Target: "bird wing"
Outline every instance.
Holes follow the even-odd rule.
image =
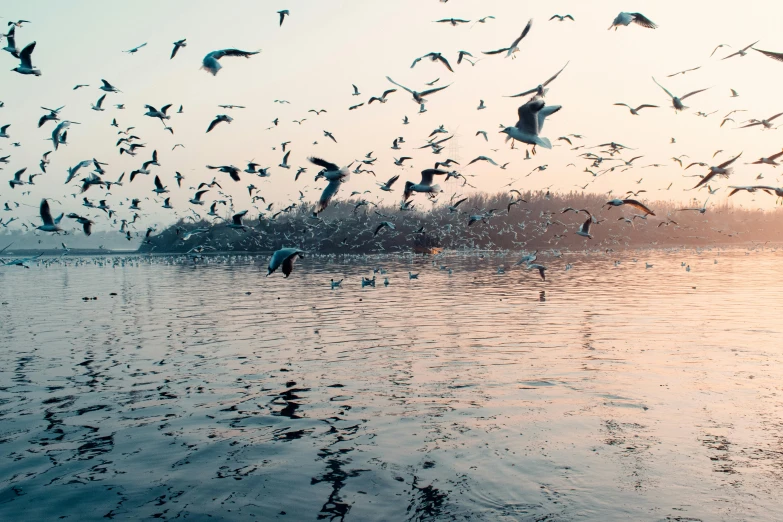
[[[706,88],[704,89],[702,89],[691,92],[685,95],[680,97],[680,100],[683,100],[690,96],[697,94],[706,90],[708,89]]]
[[[503,52],[506,52],[510,49],[508,48],[504,48],[500,49],[492,51],[482,51],[482,53],[488,55],[492,55],[499,54]]]
[[[419,57],[415,59],[412,64],[411,67],[412,69],[422,58],[423,57]]]
[[[753,49],[775,60],[783,62],[783,53],[781,53],[766,51],[757,49]]]
[[[206,132],[208,133],[212,130],[213,130],[216,125],[221,121],[219,118],[215,118],[215,119],[211,121]]]
[[[32,42],[25,47],[21,52],[19,56],[22,66],[26,68],[31,69],[32,67],[32,63],[31,56],[37,42]]]
[[[41,202],[40,209],[40,215],[44,225],[53,226],[54,224],[49,205],[48,200],[44,198]]]
[[[341,177],[337,179],[330,180],[328,184],[324,189],[320,197],[314,213],[317,214],[321,212],[327,208],[330,202],[334,195],[338,192],[341,185],[343,181]]]
[[[635,200],[630,199],[623,200],[623,204],[629,205],[642,211],[649,215],[655,216],[654,212],[640,202]]]
[[[521,41],[529,32],[532,26],[532,19],[530,19],[524,29],[520,36],[514,40],[509,49],[512,49],[516,47]]]
[[[443,63],[450,72],[454,72],[452,68],[447,60],[444,56],[440,55],[438,55],[437,58],[441,63]]]
[[[567,66],[570,62],[570,59],[559,71],[541,85],[546,86],[556,79],[559,75]]]
[[[452,84],[448,84],[448,85],[426,90],[419,93],[421,97],[427,96],[428,95],[445,89],[451,85]]]
[[[395,175],[386,182],[386,186],[390,188],[399,178],[400,177],[399,175]],[[782,155],[783,153],[783,152],[781,153]]]
[[[227,56],[232,57],[243,57],[248,58],[253,55],[257,54],[261,51],[256,51],[250,52],[237,49],[223,49],[214,53],[214,59],[218,60],[223,57]]]
[[[154,180],[154,183],[157,189],[163,189],[163,186],[161,181],[158,175],[157,174]]]
[[[642,104],[635,109],[637,112],[642,109],[645,108],[657,108],[659,107],[654,105],[648,104]]]
[[[719,165],[719,168],[725,168],[732,164],[735,161],[742,155],[742,151],[740,154],[729,160]]]
[[[646,17],[640,13],[630,13],[633,18],[633,22],[644,27],[653,29],[657,28],[657,25]]]
[[[545,103],[541,98],[531,100],[518,108],[518,114],[519,120],[516,125],[519,129],[534,135],[537,135],[539,131],[539,123],[538,114],[545,105]]]
[[[782,115],[783,115],[783,113],[779,113],[767,119],[768,122],[770,122]]]
[[[294,264],[296,259],[301,256],[300,250],[295,252],[291,254],[283,260],[282,267],[282,272],[286,278],[292,273]],[[289,248],[285,250],[290,250]]]
[[[310,157],[309,160],[312,163],[328,170],[329,171],[338,171],[341,169],[337,165],[317,157]]]
[[[289,150],[284,156],[282,163],[285,164],[287,164],[288,159],[290,155],[291,151]]]
[[[656,78],[652,77],[653,81],[667,93],[672,99],[676,97],[670,93],[668,90],[659,83],[654,79]]]
[[[395,85],[403,89],[412,94],[414,93],[414,91],[398,83],[393,80],[388,76],[387,75],[386,79]]]
[[[430,185],[433,183],[435,175],[445,175],[449,173],[443,170],[435,169],[426,169],[421,172],[421,185]]]

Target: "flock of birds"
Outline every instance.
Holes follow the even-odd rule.
[[[49,198],[41,199],[39,206],[40,224],[31,226],[12,215],[15,209],[6,202],[0,225],[6,228],[15,221],[31,233],[69,234],[65,219],[72,221],[89,237],[99,219],[115,227],[130,241],[137,221],[144,221],[139,198],[126,198],[121,209],[113,208],[108,202],[113,190],[126,183],[124,172],[114,181],[107,179],[107,163],[94,158],[82,161],[67,169],[65,185],[77,183],[83,206],[92,213],[61,210],[68,205]],[[206,169],[227,175],[226,181],[215,179],[195,186],[185,215],[196,224],[205,218],[197,210],[208,206],[207,218],[223,220],[230,233],[250,235],[256,247],[263,244],[260,234],[249,222],[249,209],[233,210],[233,195],[220,184],[240,182],[247,177],[263,179],[271,176],[271,169],[251,160],[244,169],[233,165],[207,165]],[[279,215],[306,210],[311,221],[301,232],[312,236],[317,227],[340,227],[323,216],[327,209],[341,203],[335,197],[350,184],[352,175],[372,174],[377,160],[371,152],[345,166],[314,155],[309,157],[309,163],[318,169],[313,181],[326,183],[316,202],[310,206],[301,190],[299,199],[274,212],[272,203],[259,212],[259,224],[273,222]],[[525,146],[525,159],[530,159],[541,149],[551,149],[554,141],[542,135],[546,120],[563,108],[559,105],[546,103],[546,98],[553,83],[567,67],[568,63],[543,83],[508,97],[527,98],[518,108],[516,125],[499,127],[511,149]],[[423,169],[417,179],[404,181],[399,211],[413,211],[418,194],[435,203],[443,190],[437,180],[456,180],[471,188],[468,177],[454,168],[461,165],[453,159],[440,160],[445,144],[455,136],[441,125],[426,136],[426,144],[417,148],[439,156],[433,168]],[[43,154],[38,165],[40,172],[28,173],[28,167],[18,168],[8,181],[11,190],[25,194],[25,186],[35,185],[37,176],[48,178],[47,167],[63,145],[69,145],[68,132],[81,123],[62,118],[65,107],[41,108],[45,111],[38,121],[38,129],[50,128],[51,149]],[[627,160],[622,157],[630,148],[615,141],[595,145],[577,156],[587,163],[585,170],[595,178],[609,172],[629,170],[642,155]],[[0,39],[1,50],[20,62],[12,72],[36,78],[44,74],[35,64],[36,41],[18,45],[16,40],[24,38],[30,20],[8,21],[8,30]],[[420,89],[409,88],[388,76],[389,88],[380,95],[370,97],[366,104],[386,104],[393,94],[403,91],[417,104],[419,113],[424,113],[437,94],[449,88],[452,84],[436,85],[437,79]],[[502,209],[463,211],[461,205],[471,198],[454,193],[444,207],[463,225],[443,228],[439,233],[464,233],[502,213]],[[671,158],[685,170],[696,166],[705,169],[693,188],[715,192],[710,183],[732,175],[732,165],[743,155],[739,153],[713,167],[705,162],[692,162],[685,168],[682,156]],[[251,59],[261,51],[226,48],[207,53],[201,61],[202,69],[214,77],[224,66],[241,67],[238,58]],[[656,216],[655,211],[637,197],[646,190],[640,189],[607,200],[602,208],[624,207],[636,212],[632,218],[622,216],[617,219],[633,225],[633,220]],[[150,197],[165,209],[174,209],[169,196],[173,190],[181,190],[184,176],[177,171],[172,181],[154,173]],[[129,127],[121,129],[115,116],[108,125],[118,130],[117,153],[134,157],[150,147]],[[594,210],[567,207],[560,214],[574,213],[582,218],[573,225],[575,234],[589,241],[602,221]],[[269,260],[268,275],[280,269],[286,278],[291,274],[295,260],[305,255],[303,248],[277,248]],[[525,39],[533,29],[532,18],[507,46],[480,52],[486,57],[514,58],[525,46]],[[657,25],[642,13],[620,12],[608,28],[656,29]],[[175,135],[171,123],[174,103],[159,108],[145,104],[143,116],[159,120],[165,130]],[[378,220],[370,226],[371,240],[380,234],[397,234],[396,218],[375,210]],[[98,88],[102,94],[90,108],[99,113],[108,110],[107,96],[119,97],[123,91],[103,78]],[[153,168],[162,166],[156,149],[128,175],[127,184],[141,176],[153,176]],[[452,74],[456,69],[442,52],[430,52],[414,59],[410,68],[428,60]],[[665,92],[676,112],[689,109],[683,102],[708,89],[699,89],[677,97],[653,77],[652,81]],[[741,191],[767,193],[783,200],[783,187],[760,185],[730,186],[730,196]],[[754,51],[774,60],[783,62],[783,54],[755,48],[755,42],[722,58],[743,57]],[[468,24],[487,24],[496,17],[488,16],[474,21],[458,18],[444,18],[433,22],[452,27]],[[748,120],[742,128],[772,129],[781,113],[764,118]],[[209,231],[210,226],[188,230],[178,225],[177,233],[183,243]],[[515,206],[527,202],[511,180],[506,214]],[[169,60],[186,59],[187,38],[174,41]],[[218,114],[206,127],[207,134],[234,121],[229,114]],[[394,175],[384,182],[376,182],[379,191],[386,193],[397,191],[401,175]],[[536,255],[527,255],[518,263],[545,276],[546,267],[536,262]],[[478,63],[475,54],[461,49],[457,55],[456,66]],[[193,246],[188,252],[195,260],[206,251],[218,249],[207,241]],[[776,167],[782,151],[758,159],[753,164]],[[483,162],[505,170],[508,164],[500,164],[488,155],[480,155],[465,165]],[[10,124],[0,125],[0,140],[7,140],[17,147]],[[290,142],[281,143],[283,155],[279,168],[289,171]],[[617,102],[638,117],[642,110],[659,108],[649,103],[634,106]],[[267,202],[252,182],[246,189],[253,202]],[[145,244],[152,244],[157,229],[149,225],[141,235]],[[585,136],[570,133],[554,140],[572,145]],[[359,196],[354,213],[361,207],[377,206],[355,191],[349,197]],[[576,23],[575,16],[554,14],[548,21]],[[33,258],[0,261],[4,265],[29,266]],[[144,43],[122,52],[132,55],[150,51]],[[97,205],[87,195],[103,189],[106,195]],[[394,166],[404,167],[413,157],[404,155],[394,159]],[[400,150],[407,140],[401,136],[394,139],[390,149]],[[291,15],[289,10],[277,11],[281,28]],[[308,171],[308,166],[298,166],[292,184]],[[679,225],[668,214],[657,226]],[[702,206],[677,210],[706,213],[707,201]],[[346,91],[352,96],[362,96],[359,88],[352,84]],[[323,136],[336,144],[339,140],[331,131],[323,130]],[[0,164],[10,164],[13,155],[0,155]],[[239,105],[220,105],[227,111],[244,109]],[[220,205],[230,211],[229,220],[220,215]],[[114,112],[126,109],[123,103],[114,103]],[[736,110],[724,116],[721,126],[728,122]],[[476,134],[488,141],[487,132],[480,129]],[[350,105],[349,110],[359,110],[365,103]],[[477,110],[486,109],[485,100],[480,100]],[[530,172],[546,170],[547,165],[540,165]],[[318,117],[325,109],[310,109]],[[402,126],[409,123],[409,116],[402,116]],[[77,84],[73,90],[90,87],[86,84]],[[58,202],[57,212],[52,213],[52,203]],[[279,121],[276,117],[270,128],[278,127]],[[220,197],[208,201],[215,190]],[[669,76],[688,73],[696,67]],[[586,147],[581,145],[571,148],[577,151]],[[289,104],[287,100],[274,100],[281,104]],[[173,149],[186,147],[178,142]],[[181,104],[176,113],[184,113]],[[333,289],[341,283],[332,281]],[[293,121],[301,126],[303,119]],[[425,233],[423,225],[417,233]]]

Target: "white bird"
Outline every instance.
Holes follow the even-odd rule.
[[[643,27],[653,29],[657,28],[657,25],[640,13],[634,13],[622,12],[617,15],[609,29],[615,28],[616,31],[619,26],[627,26],[633,23],[635,23]]]
[[[160,119],[161,121],[170,119],[170,116],[166,114],[168,109],[173,105],[168,103],[159,110],[154,107],[150,105],[145,105],[147,112],[143,115],[147,116]]]
[[[33,66],[32,61],[32,54],[35,48],[36,42],[33,42],[29,44],[19,53],[20,65],[11,70],[21,74],[30,75],[41,76],[41,71]]]
[[[228,115],[223,114],[221,115],[217,115],[210,123],[206,132],[208,133],[214,129],[216,125],[222,122],[231,123],[234,119]]]
[[[704,91],[708,89],[707,88],[693,91],[681,97],[675,96],[664,87],[656,81],[654,77],[653,78],[654,82],[665,91],[667,95],[669,95],[672,100],[672,106],[678,111],[688,108],[681,102],[686,98]]]
[[[170,59],[173,59],[179,50],[181,48],[187,46],[186,39],[182,39],[173,43],[174,47],[171,54]]]
[[[433,185],[434,177],[436,175],[445,175],[450,174],[446,171],[435,169],[426,169],[421,172],[421,181],[418,183],[414,183],[410,181],[406,182],[404,191],[403,200],[408,200],[414,192],[428,193],[433,198],[435,193],[441,192],[441,188],[438,184]]]
[[[35,228],[45,232],[59,232],[63,230],[54,222],[54,220],[52,217],[49,205],[47,199],[43,198],[41,202],[40,207],[40,216],[44,224]]]
[[[337,165],[316,157],[309,157],[310,162],[323,168],[323,170],[315,177],[316,181],[322,177],[328,180],[329,183],[323,191],[315,208],[313,214],[316,216],[328,207],[331,200],[336,194],[343,183],[347,182],[350,178],[350,172],[337,166]]]
[[[101,81],[103,85],[100,88],[102,91],[117,93],[122,92],[108,82],[106,80],[102,79]]]
[[[158,175],[156,175],[154,181],[155,187],[157,188],[153,189],[153,192],[159,195],[165,193],[169,192],[166,188],[162,183]]]
[[[290,169],[290,165],[287,162],[289,157],[291,153],[290,149],[288,152],[286,152],[279,167],[287,169]]]
[[[106,94],[104,94],[98,99],[96,103],[91,105],[91,109],[95,111],[103,111],[106,110],[102,108],[102,104],[106,96]]]
[[[546,117],[559,110],[562,107],[558,105],[547,107],[543,99],[539,98],[534,98],[518,108],[518,114],[519,120],[514,127],[507,127],[499,132],[507,134],[506,140],[513,139],[532,145],[538,145],[548,149],[552,148],[550,140],[539,135]]]
[[[738,51],[727,56],[722,59],[723,60],[736,56],[746,56],[748,49],[752,48],[759,41],[757,41],[739,50]]]
[[[202,68],[208,71],[214,76],[217,74],[222,67],[219,62],[220,59],[224,57],[243,57],[248,58],[253,55],[258,54],[261,50],[252,52],[235,49],[222,49],[224,50],[219,50],[208,53],[204,58],[202,62]]]
[[[530,19],[524,29],[520,36],[515,39],[509,47],[496,50],[492,51],[483,52],[483,54],[492,55],[501,53],[506,51],[506,58],[510,56],[519,50],[518,46],[521,41],[529,32],[532,26],[532,19]]]
[[[424,97],[434,93],[445,89],[451,85],[451,84],[419,92],[410,89],[396,82],[387,75],[386,79],[395,85],[400,87],[408,92],[412,95],[414,101],[422,105],[427,101]]]
[[[267,277],[277,270],[282,264],[282,271],[286,279],[292,272],[295,260],[298,258],[303,258],[304,251],[296,248],[283,248],[274,252],[269,263]]]
[[[144,43],[133,48],[128,50],[124,51],[123,52],[131,54],[134,54],[138,52],[139,50],[147,45],[146,41],[145,43]]]
[[[648,104],[644,104],[637,106],[639,107],[634,108],[629,105],[625,103],[614,103],[615,106],[623,106],[627,107],[632,115],[639,116],[638,111],[644,108],[657,108],[659,107],[654,105]]]

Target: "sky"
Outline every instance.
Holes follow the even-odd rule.
[[[312,179],[319,169],[306,160],[312,154],[344,166],[373,152],[375,174],[354,175],[338,197],[358,191],[372,201],[398,202],[405,180],[419,181],[419,171],[449,156],[460,161],[461,171],[478,190],[496,192],[510,183],[519,190],[582,190],[620,193],[645,188],[647,199],[706,200],[707,192],[686,191],[698,180],[685,177],[672,155],[715,165],[742,152],[733,176],[712,186],[763,184],[779,186],[778,168],[746,164],[781,150],[783,143],[779,130],[736,129],[747,118],[766,118],[783,110],[779,87],[783,82],[783,65],[751,50],[746,57],[720,58],[759,39],[759,49],[783,52],[779,24],[783,5],[767,2],[728,3],[699,1],[551,2],[396,0],[389,2],[359,0],[237,1],[222,5],[206,0],[119,3],[5,0],[0,8],[0,25],[19,18],[32,21],[17,30],[17,47],[36,41],[33,63],[44,72],[40,78],[10,72],[19,61],[1,51],[0,125],[9,124],[10,140],[0,140],[0,156],[11,155],[0,176],[9,179],[20,167],[37,174],[40,155],[50,149],[51,122],[37,129],[42,107],[64,107],[61,117],[82,123],[70,127],[67,146],[52,154],[48,171],[26,187],[0,186],[0,203],[20,202],[15,214],[34,221],[41,197],[56,198],[52,210],[100,215],[81,207],[76,183],[65,187],[66,169],[90,157],[108,163],[105,179],[114,180],[126,171],[125,183],[106,198],[121,217],[131,218],[127,200],[140,197],[145,225],[162,226],[175,221],[175,214],[151,198],[155,173],[169,188],[177,215],[184,215],[196,184],[216,178],[234,198],[235,210],[253,209],[246,187],[252,183],[276,208],[296,200],[301,189],[312,202],[325,185]],[[503,97],[534,87],[568,63],[568,67],[551,85],[545,101],[563,108],[548,119],[542,133],[558,146],[524,161],[525,147],[510,150],[498,128],[516,123],[516,108],[525,100]],[[621,157],[642,156],[631,170],[595,177],[583,171],[590,163],[577,155],[610,140],[634,148]],[[397,90],[384,105],[365,103],[392,86],[385,76],[420,91],[431,80],[451,87],[430,97],[425,114],[406,92]],[[225,47],[262,52],[250,58],[224,58],[217,77],[199,69],[205,53]],[[239,184],[204,166],[231,164],[244,168],[249,160],[271,168],[270,179],[245,174]],[[118,154],[113,117],[122,129],[131,125],[146,146],[134,158]],[[660,26],[653,31],[636,25],[606,30],[621,10],[638,10]],[[439,157],[418,148],[440,124],[456,136]],[[480,52],[509,46],[531,17],[534,25],[513,59]],[[710,88],[686,100],[689,110],[676,114],[666,94],[652,81],[653,76],[675,94]],[[775,208],[774,196],[738,194],[734,203],[753,208]],[[170,103],[172,136],[158,120],[144,116],[146,103],[158,108]],[[149,158],[157,149],[161,166],[130,184],[127,175]],[[104,93],[98,90],[102,77],[123,91],[106,97],[104,113],[89,108]],[[443,52],[456,72],[424,59],[411,69],[412,60],[429,52]],[[660,105],[634,116],[614,102]],[[382,193],[375,183],[400,174],[394,193]],[[574,133],[583,135],[578,152],[556,138]],[[466,167],[479,154],[510,165],[504,170],[483,162]],[[280,167],[283,141],[291,141],[290,171]],[[204,132],[217,114],[230,114],[235,121]],[[444,184],[445,196],[472,191],[459,182]],[[458,50],[470,51],[478,62],[456,64]],[[432,21],[452,17],[473,21],[457,27]],[[186,37],[188,45],[169,60],[174,41]],[[724,115],[737,108],[736,121],[719,127]],[[576,21],[547,21],[554,14],[572,14]],[[403,169],[394,165],[392,157],[413,156]],[[404,136],[403,150],[390,150],[393,139]],[[279,28],[277,10],[290,9],[290,14]],[[105,191],[93,187],[86,195],[97,201]],[[294,183],[297,166],[307,166],[309,171]],[[177,171],[186,177],[180,190],[173,179]],[[223,110],[218,104],[244,105],[247,109]],[[699,66],[699,70],[668,78],[669,74]],[[147,42],[135,55],[121,52]],[[496,17],[481,25],[472,22],[488,15]],[[704,173],[706,169],[694,166],[684,174]],[[720,191],[710,202],[719,202],[728,192]],[[334,134],[337,144],[324,136],[325,129]],[[361,96],[352,96],[352,84],[358,85]],[[363,102],[365,106],[349,112],[348,107]],[[109,227],[104,217],[95,230]],[[318,117],[308,109],[327,109]],[[524,177],[541,164],[548,167]],[[475,133],[486,130],[489,142]],[[699,118],[695,112],[717,113]],[[90,84],[74,92],[75,84]],[[488,108],[477,111],[481,99]],[[220,196],[210,192],[207,202]],[[730,87],[741,95],[730,97]]]

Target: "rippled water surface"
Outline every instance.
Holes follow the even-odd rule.
[[[783,253],[715,251],[583,255],[544,260],[549,267],[545,283],[533,272],[510,267],[517,258],[448,256],[438,259],[392,257],[350,261],[300,260],[291,278],[266,277],[265,259],[238,258],[194,267],[165,258],[108,266],[85,264],[0,268],[0,520],[126,520],[159,519],[266,520],[783,520],[783,291],[779,277]],[[391,285],[361,288],[360,278],[377,265],[385,268]],[[344,288],[331,291],[328,280],[344,278]],[[408,280],[408,270],[420,273],[419,280]]]

